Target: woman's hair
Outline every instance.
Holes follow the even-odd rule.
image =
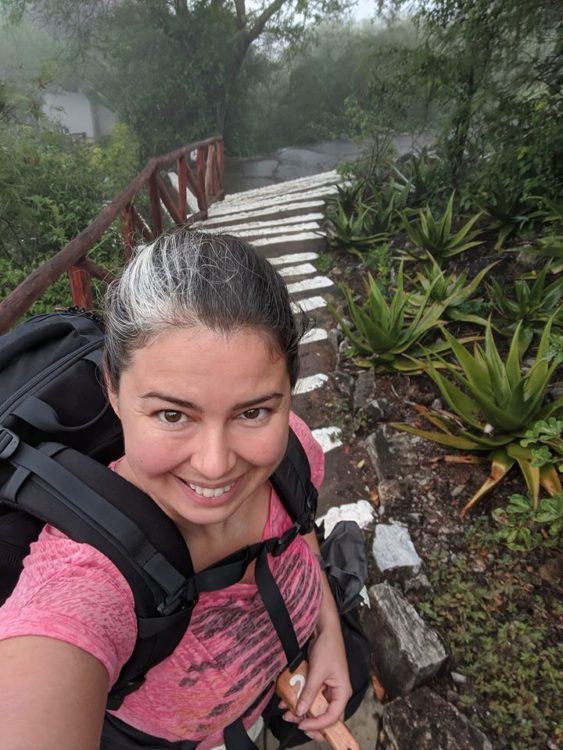
[[[106,321],[106,340],[104,363],[110,386],[117,391],[121,374],[130,364],[133,353],[161,333],[172,328],[203,326],[218,333],[227,334],[246,328],[256,329],[266,334],[275,347],[285,358],[291,386],[295,385],[299,368],[298,344],[306,326],[305,315],[293,316],[285,283],[269,262],[259,256],[250,244],[241,239],[225,234],[210,234],[182,227],[163,234],[155,242],[139,248],[119,279],[109,286],[105,299]]]

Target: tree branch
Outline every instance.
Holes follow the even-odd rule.
[[[289,0],[274,0],[269,6],[268,5],[256,20],[252,28],[250,28],[245,36],[245,47],[248,47],[263,31],[267,23],[284,5]]]
[[[245,0],[234,0],[235,4],[237,19],[237,29],[243,31],[246,27],[247,19],[246,15]]]

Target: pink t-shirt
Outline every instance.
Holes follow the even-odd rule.
[[[220,591],[202,593],[192,615],[190,626],[174,652],[148,672],[144,684],[125,699],[116,716],[139,730],[172,741],[187,739],[202,740],[201,750],[223,744],[222,729],[247,710],[287,663],[284,653],[255,585],[239,583]],[[26,635],[49,636],[72,644],[90,653],[103,663],[113,684],[136,644],[136,623],[133,596],[126,581],[111,561],[90,545],[74,542],[51,526],[46,526],[32,547],[15,590],[0,611],[0,639]],[[300,643],[304,643],[313,632],[321,604],[322,588],[319,564],[304,539],[298,536],[283,555],[267,560],[284,598]],[[309,459],[313,484],[319,488],[324,472],[323,452],[302,420],[292,413],[289,423],[302,442]],[[291,526],[291,520],[273,488],[263,538],[279,535]],[[255,722],[271,696],[271,690],[244,720],[247,729]]]

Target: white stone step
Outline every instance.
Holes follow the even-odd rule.
[[[281,219],[304,215],[309,212],[322,210],[325,204],[323,200],[315,200],[305,202],[277,204],[258,209],[247,211],[243,211],[232,214],[219,215],[215,217],[211,217],[197,225],[202,229],[213,228],[219,228],[223,231],[225,226],[231,227],[236,224],[258,220],[270,220],[272,223]]]
[[[226,232],[233,235],[253,242],[259,239],[276,238],[282,236],[289,236],[295,234],[311,233],[322,232],[320,225],[314,221],[305,223],[279,226],[274,225],[265,229],[249,229],[241,231],[235,226],[227,230],[221,227],[221,232]]]
[[[325,276],[316,276],[316,277],[304,279],[304,280],[288,284],[287,287],[290,294],[297,294],[310,291],[317,289],[333,286],[333,281],[329,278]]]
[[[294,394],[297,395],[310,392],[319,388],[328,380],[328,375],[321,373],[320,373],[298,379],[294,389]]]
[[[326,239],[324,235],[320,233],[305,232],[298,234],[283,235],[267,238],[263,238],[253,241],[253,246],[265,257],[283,252],[288,253],[293,249],[306,250],[315,250],[323,248],[326,243]]]
[[[269,258],[270,263],[275,266],[279,266],[294,263],[299,263],[305,261],[316,260],[320,257],[317,253],[311,252],[307,252],[303,253],[296,253],[275,257]]]
[[[321,328],[311,328],[302,338],[299,345],[304,345],[316,342],[321,341],[327,340],[328,336],[327,331]]]
[[[310,263],[306,263],[301,265],[284,267],[279,270],[279,274],[283,277],[291,277],[317,273],[317,269]]]
[[[250,211],[261,210],[268,207],[279,207],[289,203],[308,202],[324,199],[337,193],[337,189],[336,185],[328,185],[330,186],[321,187],[308,191],[285,194],[262,198],[258,197],[233,205],[229,203],[219,202],[213,204],[209,207],[208,216],[214,218],[220,216],[229,215],[233,216],[241,212],[246,213]]]
[[[304,299],[291,303],[291,308],[294,313],[304,312],[306,313],[314,310],[323,308],[327,306],[326,300],[320,296],[316,296]]]
[[[342,433],[340,428],[335,426],[329,426],[312,430],[313,436],[322,448],[324,453],[326,453],[335,448],[342,446]]]
[[[276,220],[256,221],[231,225],[221,225],[221,231],[227,233],[242,232],[248,230],[259,230],[304,224],[312,222],[321,223],[324,218],[324,214],[320,213],[309,213],[301,215],[283,218]],[[208,222],[197,222],[192,225],[196,228],[212,228],[214,220],[208,220]]]
[[[336,171],[332,171],[293,180],[280,182],[271,185],[233,193],[226,195],[223,203],[237,203],[258,197],[267,197],[273,195],[285,194],[293,192],[298,192],[325,185],[341,184],[344,180]]]

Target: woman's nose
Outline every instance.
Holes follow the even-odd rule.
[[[230,447],[225,430],[218,426],[210,426],[206,427],[200,426],[191,457],[192,468],[198,473],[199,478],[211,481],[215,481],[222,478],[227,478],[234,467],[236,462],[236,456]]]

